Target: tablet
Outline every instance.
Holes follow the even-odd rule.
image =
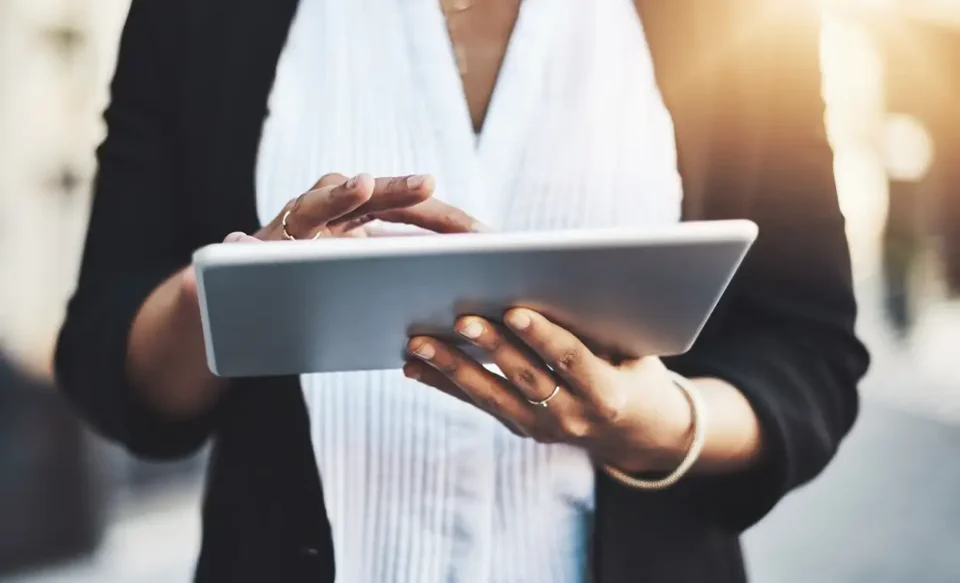
[[[499,321],[507,308],[518,306],[534,309],[580,336],[594,351],[623,357],[679,354],[690,348],[757,235],[757,227],[747,220],[681,223],[660,228],[469,234],[210,245],[195,252],[194,257],[208,364],[213,373],[227,378],[402,368],[409,336],[428,335],[463,344],[451,330],[456,316],[473,314]]]

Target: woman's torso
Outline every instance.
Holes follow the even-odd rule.
[[[478,136],[473,132],[478,117],[470,113],[439,0],[302,0],[277,72],[260,149],[257,172],[257,207],[262,222],[271,219],[282,205],[327,172],[397,175],[425,172],[437,177],[437,195],[501,230],[518,230],[647,225],[679,220],[681,197],[671,121],[660,99],[643,35],[631,0],[526,0],[523,4]],[[341,581],[389,581],[425,583],[445,581],[582,581],[593,501],[593,470],[585,452],[562,445],[542,445],[515,437],[483,413],[404,379],[399,372],[303,376],[302,381]]]

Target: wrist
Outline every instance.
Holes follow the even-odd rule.
[[[669,371],[664,370],[663,378],[651,391],[645,391],[646,397],[638,405],[639,412],[626,425],[621,446],[608,459],[609,463],[628,473],[640,473],[661,474],[671,472],[681,463],[688,453],[694,434],[693,412],[689,400],[673,379]]]

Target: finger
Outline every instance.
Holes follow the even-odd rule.
[[[507,338],[503,331],[482,318],[469,316],[460,319],[454,326],[457,333],[489,354],[496,365],[504,375],[523,395],[527,400],[537,402],[546,399],[552,395],[558,385],[557,380],[543,364],[540,358],[525,346],[518,346],[517,341]],[[560,412],[570,394],[563,391],[551,399],[549,409],[556,414]]]
[[[380,223],[367,225],[362,228],[367,237],[375,238],[392,237],[416,237],[429,236],[434,233],[425,230],[413,231],[402,231],[380,222]]]
[[[362,237],[367,235],[363,228],[367,224],[375,220],[375,218],[371,215],[363,215],[345,222],[341,223],[336,227],[338,231],[347,236],[358,236]]]
[[[473,401],[444,374],[428,365],[418,360],[406,362],[403,368],[403,373],[406,377],[439,390],[463,402],[473,405]]]
[[[437,199],[429,199],[415,206],[390,210],[377,213],[375,217],[387,222],[409,224],[443,234],[481,232],[491,231],[491,229],[462,210]]]
[[[565,329],[551,322],[539,313],[526,309],[510,309],[505,316],[505,322],[512,332],[525,343],[556,373],[563,379],[568,387],[593,402],[602,402],[603,395],[598,388],[603,385],[602,381],[609,369],[607,364],[597,357],[574,335]]]
[[[473,407],[475,404],[467,395],[439,371],[420,361],[412,361],[406,363],[403,368],[403,372],[406,377],[441,391]],[[509,430],[516,435],[523,437],[529,436],[519,426],[508,420],[495,416],[493,416]]]
[[[356,209],[371,198],[373,190],[373,178],[365,174],[361,174],[339,185],[325,187],[307,192],[294,200],[288,208],[287,231],[296,238],[309,238],[316,230]]]
[[[340,185],[344,183],[348,180],[348,177],[339,173],[328,173],[320,178],[309,190],[318,190],[327,187]]]
[[[530,406],[510,385],[507,380],[492,373],[458,349],[436,340],[424,337],[414,337],[409,343],[408,347],[410,354],[435,369],[466,394],[474,404],[496,417],[507,420],[523,429],[527,434],[531,434],[536,421],[535,413]]]
[[[191,265],[182,271],[180,275],[180,289],[182,296],[188,298],[191,304],[195,304],[198,298],[198,289],[195,268]]]
[[[258,243],[263,241],[255,237],[246,234],[242,232],[232,232],[225,237],[223,243],[251,243],[255,242]]]
[[[373,191],[369,199],[364,204],[330,223],[337,225],[380,212],[409,207],[422,203],[432,196],[434,188],[434,179],[427,175],[413,175],[400,177],[381,177],[374,180]]]

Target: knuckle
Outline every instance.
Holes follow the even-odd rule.
[[[604,424],[612,424],[618,421],[622,415],[625,405],[623,398],[616,399],[605,397],[598,400],[592,408],[592,417],[597,421]]]
[[[291,215],[298,211],[302,204],[303,200],[307,193],[304,193],[288,201],[284,206],[282,212],[287,212],[289,211]]]
[[[291,232],[298,229],[304,221],[304,199],[308,193],[304,193],[299,196],[288,201],[281,210],[275,219],[274,224],[279,233],[279,228],[285,224]]]
[[[395,194],[406,190],[406,177],[392,177],[387,183],[385,189],[387,193]]]
[[[522,368],[515,373],[514,378],[514,384],[528,388],[533,388],[537,386],[538,375],[530,368]]]
[[[460,363],[454,357],[449,359],[444,359],[436,363],[436,366],[439,371],[444,374],[451,377],[456,376],[460,368]]]
[[[481,335],[480,341],[486,350],[493,353],[500,352],[504,346],[504,339],[500,334],[494,331],[491,331]]]
[[[367,201],[371,197],[372,193],[355,188],[351,189],[345,188],[337,188],[331,191],[331,195],[342,197],[346,201],[348,201],[352,204],[358,204]]]
[[[561,371],[570,371],[577,367],[580,362],[581,358],[580,350],[576,348],[570,348],[563,351],[556,362],[557,368]]]
[[[485,392],[475,396],[474,398],[478,405],[483,409],[490,412],[496,412],[501,410],[502,406],[501,400],[495,393]]]
[[[346,176],[339,173],[327,173],[320,178],[316,184],[315,188],[319,188],[338,185],[343,183],[347,180]]]
[[[567,441],[577,442],[589,438],[592,433],[592,426],[587,420],[577,417],[571,417],[569,418],[561,418],[558,423],[561,432]]]

